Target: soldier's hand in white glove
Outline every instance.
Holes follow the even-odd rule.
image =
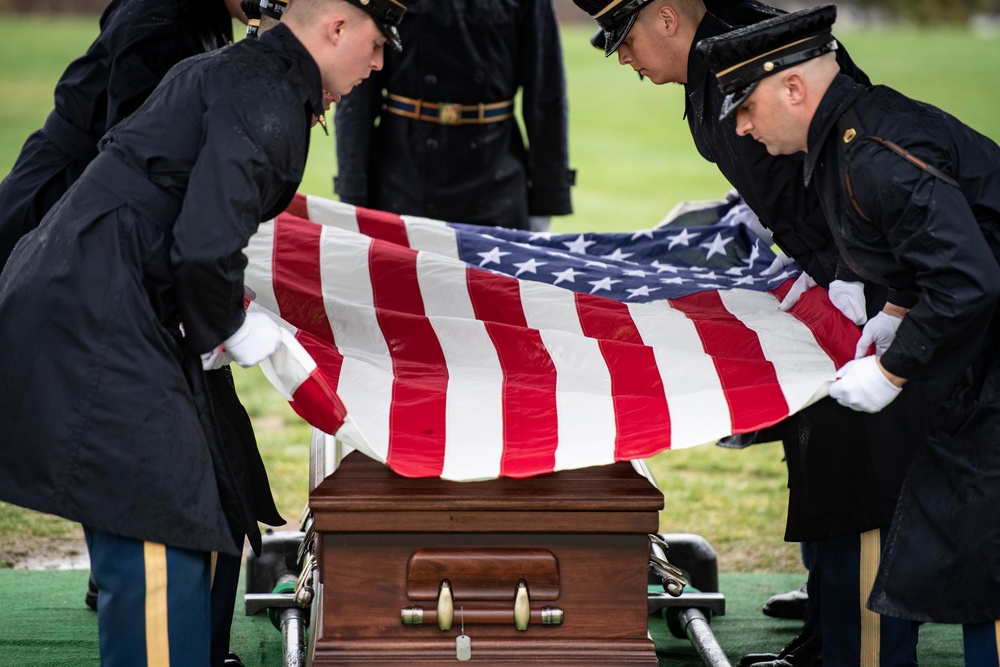
[[[875,356],[882,356],[893,342],[898,328],[902,322],[902,318],[891,315],[883,311],[881,311],[865,324],[856,348],[855,359],[859,359],[868,355],[869,348],[874,345],[876,349]]]
[[[211,351],[206,353],[201,354],[203,370],[207,371],[216,370],[229,365],[233,360],[230,354],[220,345]]]
[[[244,323],[228,338],[223,343],[223,347],[240,366],[247,367],[254,366],[268,357],[277,349],[281,342],[281,335],[279,326],[269,317],[263,313],[254,311],[248,311]]]
[[[856,281],[833,280],[829,285],[828,292],[829,299],[838,310],[857,325],[863,325],[867,321],[866,302],[863,283]]]
[[[532,232],[548,232],[551,228],[551,216],[529,216],[529,230]]]
[[[780,303],[778,308],[782,311],[787,311],[794,307],[799,301],[802,295],[810,289],[817,286],[817,283],[807,274],[803,271],[793,284],[785,298]]]
[[[769,266],[768,268],[761,272],[762,277],[776,274],[786,267],[794,263],[795,260],[786,255],[784,252],[779,249],[775,258]]]
[[[891,381],[883,371],[876,357],[871,356],[850,361],[837,372],[836,379],[830,387],[829,395],[841,405],[857,411],[872,413],[879,412],[896,398],[902,389]]]

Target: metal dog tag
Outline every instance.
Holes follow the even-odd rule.
[[[460,607],[461,619],[461,634],[456,637],[456,657],[458,661],[467,661],[471,659],[471,638],[464,634],[464,607]]]
[[[467,661],[471,659],[471,638],[464,634],[463,634],[456,637],[456,656],[458,661]]]

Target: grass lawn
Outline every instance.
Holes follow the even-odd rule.
[[[570,96],[571,160],[579,175],[574,195],[575,214],[555,221],[556,232],[629,230],[652,226],[680,201],[719,198],[729,187],[713,166],[698,157],[683,119],[683,89],[678,85],[655,87],[590,47],[591,22],[566,26],[563,36]],[[720,569],[729,572],[793,572],[801,570],[797,545],[782,542],[786,496],[784,467],[780,445],[772,443],[737,452],[711,446],[661,454],[648,461],[667,501],[661,517],[662,532],[695,532],[707,537],[719,553]],[[941,106],[990,137],[1000,140],[1000,35],[983,35],[964,30],[860,29],[839,36],[875,82],[887,84],[911,96]],[[25,138],[42,124],[51,107],[52,89],[67,62],[82,53],[97,32],[97,18],[55,18],[3,15],[0,24],[0,88],[5,91],[5,104],[0,107],[0,175],[7,174]],[[282,514],[294,522],[306,502],[309,430],[255,369],[237,369],[237,386],[254,422]],[[79,549],[79,529],[70,523],[0,504],[0,567],[11,567],[40,547],[57,548],[60,542]],[[336,169],[333,140],[316,127],[302,192],[332,197],[331,178]]]

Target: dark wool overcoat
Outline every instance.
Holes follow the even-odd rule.
[[[199,355],[212,349],[233,333],[243,322],[243,248],[259,223],[286,208],[302,178],[312,117],[323,112],[320,73],[308,50],[281,24],[260,38],[185,60],[173,68],[140,109],[113,128],[101,142],[101,153],[38,226],[18,244],[0,278],[0,500],[59,515],[114,534],[186,548],[240,554],[243,534],[251,531],[257,511],[239,488],[243,465],[223,444]]]
[[[923,387],[931,387],[941,398],[927,416],[927,445],[919,447],[906,477],[869,605],[881,613],[922,621],[944,623],[984,623],[1000,619],[1000,318],[997,313],[1000,281],[1000,146],[939,109],[910,99],[885,86],[866,88],[840,75],[826,93],[809,128],[805,176],[815,182],[845,263],[851,271],[914,297],[894,339],[881,360],[887,370],[909,379],[897,401]]]
[[[5,263],[16,242],[26,233],[36,227],[45,214],[79,176],[97,153],[97,143],[109,128],[137,109],[173,65],[185,58],[222,47],[232,41],[232,19],[222,0],[112,0],[100,19],[100,33],[85,54],[70,63],[57,83],[54,94],[54,107],[43,127],[29,137],[11,171],[0,184],[0,268]]]

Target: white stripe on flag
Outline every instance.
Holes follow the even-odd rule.
[[[424,251],[452,259],[459,260],[459,255],[455,229],[441,222],[424,218],[409,216],[402,216],[405,226],[410,248],[417,250]]]
[[[244,253],[248,260],[248,264],[244,274],[245,285],[251,286],[255,294],[254,302],[273,313],[279,313],[277,301],[274,291],[273,283],[272,258],[275,224],[273,220],[259,224],[257,232],[250,238]]]
[[[718,292],[727,309],[745,325],[756,333],[764,355],[772,364],[791,414],[819,399],[816,388],[826,380],[832,380],[837,369],[834,363],[818,344],[812,332],[808,327],[793,316],[778,309],[778,301],[771,293],[746,290],[731,290]]]
[[[556,394],[559,444],[555,456],[555,470],[565,469],[576,460],[586,461],[585,466],[614,459],[616,434],[614,405],[611,395],[611,379],[597,341],[584,336],[577,312],[574,292],[538,282],[522,281],[520,287],[522,306],[528,326],[538,330],[557,372]]]
[[[389,412],[392,398],[393,370],[388,348],[376,317],[368,261],[368,249],[371,242],[367,238],[325,226],[321,237],[320,256],[324,303],[337,346],[345,358],[336,390],[348,411],[363,431],[372,448],[385,461],[388,453]]]
[[[671,417],[671,448],[684,448],[712,442],[730,433],[724,430],[731,422],[730,409],[712,358],[706,354],[700,337],[690,319],[664,302],[629,304],[629,312],[644,343],[652,347],[658,370],[664,386]]]
[[[502,370],[495,349],[483,323],[476,320],[466,284],[466,267],[463,263],[420,252],[417,257],[417,274],[426,315],[430,321],[446,361],[448,376],[446,403],[446,445],[441,478],[463,480],[496,478],[500,473],[500,464],[503,453]]]
[[[357,233],[359,229],[356,214],[356,207],[340,202],[320,197],[306,196],[308,216],[311,221],[340,229]]]

